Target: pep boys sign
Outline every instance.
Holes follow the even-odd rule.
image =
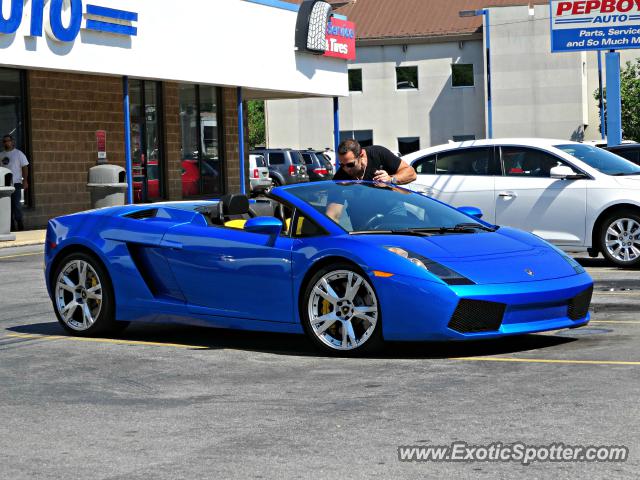
[[[577,1],[557,0],[551,0],[550,4],[551,14],[551,52],[640,48],[640,0],[581,0]]]
[[[133,36],[137,35],[137,28],[132,26],[131,22],[138,22],[138,13],[88,4],[84,8],[82,0],[30,0],[26,2],[22,0],[10,0],[11,5],[9,15],[6,19],[0,9],[0,34],[10,35],[15,33],[22,24],[23,18],[27,18],[29,22],[29,36],[40,37],[43,33],[43,28],[49,37],[60,42],[73,42],[77,37],[82,26],[83,14],[86,18],[84,29],[111,34]],[[0,0],[0,7],[7,1]]]

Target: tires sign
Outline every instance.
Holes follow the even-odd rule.
[[[350,60],[356,59],[355,40],[355,23],[334,17],[332,17],[328,25],[326,35],[326,44],[324,56],[335,57]]]
[[[551,37],[551,52],[570,51],[635,49],[640,48],[640,0],[581,0],[577,1],[557,0],[550,0]]]

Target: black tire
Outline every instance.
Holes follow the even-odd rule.
[[[375,290],[367,275],[352,264],[345,262],[341,262],[326,266],[320,269],[309,279],[302,292],[300,299],[300,314],[303,327],[305,332],[315,347],[327,354],[342,356],[357,356],[374,352],[380,349],[383,345],[381,309]],[[346,314],[344,318],[335,320],[330,326],[325,328],[325,334],[318,333],[318,329],[325,326],[311,321],[310,314],[320,315],[320,308],[333,308],[328,314],[334,313],[343,308],[346,313],[350,308],[352,314],[358,307],[371,309],[376,308],[375,317],[372,311],[370,320],[363,320],[363,317]],[[324,305],[316,303],[319,297],[314,292],[315,286],[324,278],[330,278],[336,276],[335,294],[343,296],[332,307],[328,300]],[[352,304],[339,306],[341,302],[346,302],[347,290],[346,292],[347,278],[337,278],[350,273],[354,274],[352,278],[360,278],[362,282],[355,292]],[[347,334],[347,348],[332,344],[333,340],[344,339]],[[345,333],[345,324],[351,324],[350,331],[354,336],[356,347],[349,334]],[[341,284],[344,280],[344,292]],[[361,339],[362,343],[358,345]]]
[[[52,277],[52,301],[55,313],[61,326],[69,333],[78,336],[88,337],[116,333],[126,328],[129,322],[119,322],[115,320],[115,298],[110,277],[103,264],[91,255],[81,252],[75,252],[67,255],[58,263]],[[84,283],[81,278],[82,265],[84,265]],[[92,322],[88,322],[88,318],[92,318]]]
[[[276,177],[270,177],[271,179],[271,187],[269,190],[269,191],[272,189],[276,187],[282,186],[282,182]]]
[[[640,266],[640,214],[634,210],[625,209],[614,212],[603,219],[600,225],[599,238],[600,250],[607,261],[616,266],[627,268],[636,267]],[[611,232],[620,233],[614,236]]]

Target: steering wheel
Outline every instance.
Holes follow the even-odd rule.
[[[383,221],[385,217],[383,214],[378,213],[371,217],[364,225],[363,230],[376,230],[381,226]]]

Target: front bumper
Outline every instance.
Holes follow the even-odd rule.
[[[587,273],[559,279],[505,284],[451,286],[420,279],[398,275],[387,278],[373,277],[382,310],[383,337],[387,340],[410,341],[445,340],[465,340],[489,338],[584,326],[589,320],[588,307],[593,281]],[[490,308],[483,309],[484,304]]]

